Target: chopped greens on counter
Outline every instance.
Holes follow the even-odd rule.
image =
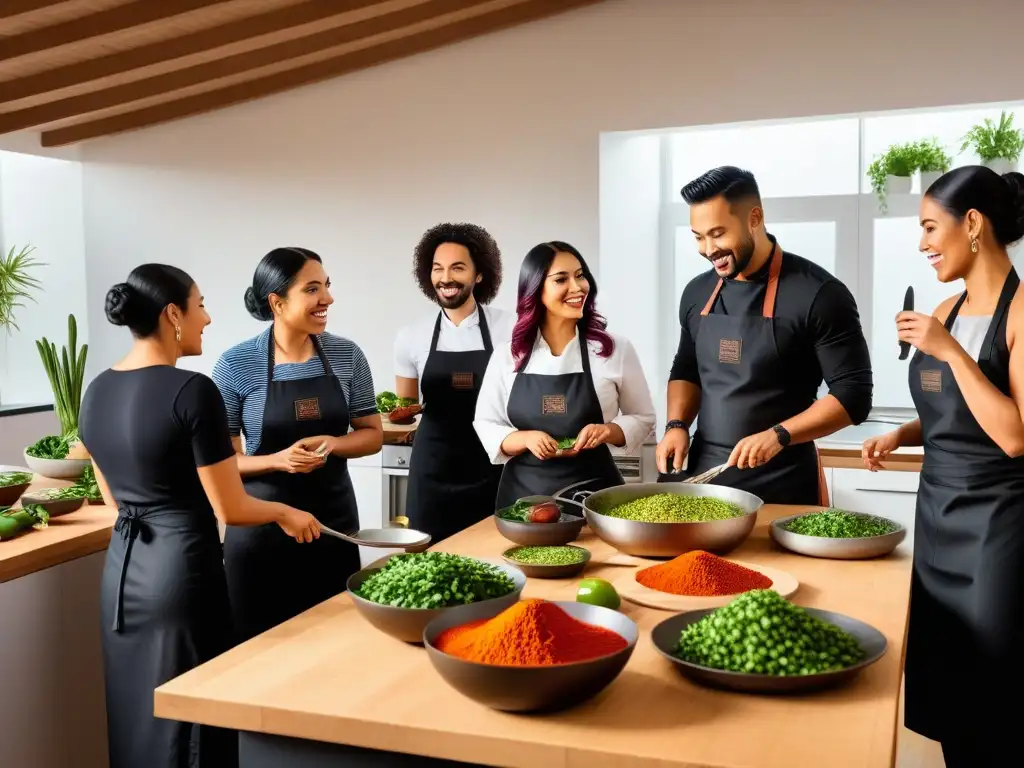
[[[514,561],[529,565],[573,565],[582,562],[586,559],[586,550],[573,546],[520,546],[507,551],[505,556]]]
[[[692,496],[669,493],[660,493],[652,496],[640,498],[617,506],[602,513],[608,516],[641,522],[664,523],[704,522],[724,520],[742,516],[744,513],[739,506],[723,500],[712,497]]]
[[[818,619],[772,590],[754,590],[746,593],[683,630],[675,655],[681,659],[704,667],[742,673],[784,676],[808,675],[840,670],[860,662],[866,656],[854,637],[838,627]]]
[[[35,458],[44,459],[61,460],[67,457],[72,445],[78,438],[76,433],[63,436],[50,435],[42,438],[25,450],[27,454]]]
[[[784,530],[797,534],[817,537],[846,539],[855,538],[863,538],[886,535],[900,529],[896,523],[883,518],[836,509],[829,509],[823,511],[806,514],[795,518],[783,526]]]
[[[573,448],[577,442],[577,438],[563,438],[557,442],[557,446],[558,450],[569,450]]]
[[[37,500],[54,501],[60,501],[73,500],[85,498],[85,490],[76,485],[62,488],[46,488],[31,492],[31,496]]]
[[[45,509],[37,505],[29,505],[23,508],[0,507],[0,541],[12,538],[32,528],[39,529],[44,528],[48,525],[49,516]]]
[[[499,510],[496,515],[503,519],[516,522],[539,523],[548,523],[559,522],[570,517],[563,516],[558,505],[552,501],[536,503],[520,500],[510,507]]]
[[[0,487],[9,487],[23,485],[32,482],[33,477],[32,473],[11,471],[0,472]]]
[[[89,500],[102,500],[102,495],[98,485],[92,465],[90,463],[85,469],[81,477],[75,487],[83,491],[85,497]]]
[[[408,398],[402,398],[390,391],[384,391],[376,395],[376,402],[379,413],[389,413],[399,407],[405,407],[418,404],[416,400]]]
[[[437,609],[502,597],[515,591],[515,583],[507,573],[493,565],[471,558],[443,552],[424,552],[392,556],[381,569],[367,578],[356,592],[362,598],[378,604],[411,609]]]

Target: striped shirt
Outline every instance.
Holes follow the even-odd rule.
[[[231,434],[244,436],[246,454],[253,455],[259,447],[267,390],[267,360],[271,332],[269,328],[262,333],[227,350],[216,363],[212,376],[224,400]],[[361,349],[351,340],[325,332],[318,338],[334,374],[338,379],[350,410],[350,420],[377,413],[374,385],[370,368]],[[285,381],[316,377],[324,373],[319,356],[314,357],[302,363],[276,363],[274,370],[274,381]]]

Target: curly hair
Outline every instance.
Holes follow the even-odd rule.
[[[475,270],[482,277],[473,290],[474,299],[481,305],[488,305],[498,293],[502,277],[501,253],[494,238],[482,227],[466,223],[441,223],[426,231],[414,250],[414,275],[423,294],[436,302],[437,297],[431,274],[435,251],[443,243],[454,243],[467,247]]]

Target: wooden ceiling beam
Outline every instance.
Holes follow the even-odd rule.
[[[9,18],[41,10],[65,3],[69,0],[4,0],[0,5],[0,18]]]
[[[139,68],[209,51],[231,44],[322,20],[376,5],[380,0],[310,0],[302,3],[244,18],[169,39],[63,66],[0,83],[0,103],[6,103],[88,83],[106,77],[121,75]],[[152,0],[157,7],[165,0]]]
[[[0,134],[31,128],[164,94],[213,80],[237,75],[276,63],[353,43],[365,38],[390,33],[441,16],[483,4],[490,0],[430,0],[430,1],[354,23],[325,30],[313,34],[171,72],[23,109],[0,114]]]
[[[135,0],[126,4],[96,12],[77,18],[4,38],[0,51],[0,62],[97,37],[116,33],[148,23],[163,21],[179,15],[232,1],[232,0]]]
[[[452,44],[468,39],[596,3],[602,0],[528,0],[522,3],[336,57],[233,85],[129,112],[44,132],[40,136],[42,147],[56,147],[181,119],[264,97]]]

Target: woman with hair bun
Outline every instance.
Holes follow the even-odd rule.
[[[628,340],[608,334],[606,321],[596,310],[597,284],[581,253],[568,243],[556,241],[541,244],[528,251],[519,273],[517,319],[511,342],[496,348],[487,367],[476,408],[474,427],[493,464],[504,464],[496,505],[502,509],[529,495],[551,495],[562,489],[597,490],[623,483],[608,446],[624,447],[629,452],[639,449],[654,427],[655,414],[650,392],[635,349]]]
[[[203,330],[211,322],[197,286],[188,274],[172,266],[148,263],[133,270],[126,282],[111,287],[106,298],[106,315],[111,324],[128,327],[135,340],[127,357],[95,378],[82,399],[80,435],[90,453],[104,501],[119,512],[108,549],[101,584],[101,612],[110,768],[178,768],[185,765],[219,768],[237,765],[237,733],[153,717],[153,689],[228,650],[234,643],[217,519],[230,526],[269,525],[295,541],[309,543],[319,536],[319,524],[312,515],[282,504],[256,500],[245,493],[236,463],[223,402],[214,383],[204,375],[175,367],[179,357],[201,355]]]
[[[328,308],[333,304],[330,281],[317,254],[304,248],[284,247],[271,250],[257,265],[251,286],[245,292],[245,307],[254,318],[272,323],[264,332],[226,351],[213,369],[213,377],[225,402],[237,460],[247,491],[258,498],[282,502],[315,512],[325,525],[347,533],[360,528],[356,500],[346,461],[379,452],[384,438],[370,368],[360,348],[350,340],[326,332]],[[347,579],[361,567],[358,547],[330,536],[322,538],[309,547],[299,547],[270,525],[253,528],[229,527],[225,534],[224,551],[231,605],[237,627],[244,640],[253,637],[346,590]]]
[[[1024,299],[1006,247],[1024,238],[1024,176],[1018,173],[999,174],[984,166],[968,166],[951,170],[932,184],[921,201],[921,249],[944,284],[963,278],[966,290],[942,302],[932,316],[902,311],[895,320],[899,339],[916,347],[908,379],[919,418],[888,434],[864,442],[863,457],[868,469],[879,470],[883,459],[900,446],[924,446],[924,459],[918,492],[906,670],[905,726],[941,743],[947,768],[986,768],[1012,764],[1017,751],[1017,707],[1004,699],[1024,683],[1024,342]]]

